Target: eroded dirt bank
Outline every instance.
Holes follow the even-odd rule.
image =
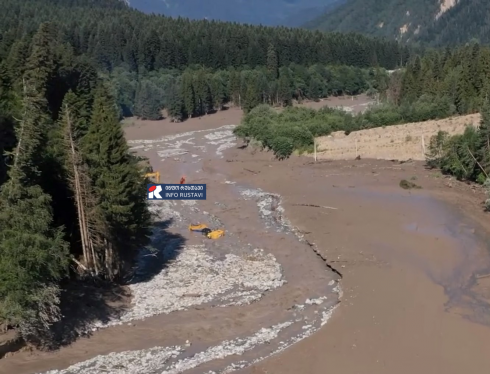
[[[424,169],[421,163],[398,164],[387,161],[370,160],[323,162],[313,165],[310,159],[295,158],[285,162],[275,162],[265,153],[251,154],[244,150],[228,150],[222,168],[235,180],[281,194],[284,198],[285,209],[293,224],[299,228],[344,275],[342,282],[343,300],[328,324],[313,336],[256,365],[253,372],[273,374],[324,373],[327,369],[342,374],[367,373],[480,373],[490,371],[490,303],[490,259],[488,249],[488,215],[482,212],[483,193]],[[407,192],[398,186],[401,179],[411,180],[424,188]],[[333,209],[302,206],[297,204],[312,204],[337,208]]]

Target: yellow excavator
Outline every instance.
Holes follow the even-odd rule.
[[[206,224],[192,224],[190,225],[189,226],[189,230],[192,231],[197,231],[201,232],[204,229],[208,227]]]
[[[208,229],[206,229],[210,231],[207,232],[204,228],[203,233],[208,239],[218,239],[225,235],[225,231],[220,229],[216,230],[212,230]]]
[[[214,230],[207,228],[209,227],[205,224],[193,224],[189,225],[189,230],[192,231],[196,231],[200,232],[204,235],[209,239],[218,239],[225,235],[225,231],[221,229]]]
[[[144,174],[144,178],[147,178],[154,179],[153,182],[159,184],[160,182],[160,174],[157,170],[155,173],[147,157],[140,156],[133,152],[134,157],[138,160],[138,164]]]
[[[147,173],[145,174],[145,178],[155,178],[155,181],[158,185],[160,182],[160,174],[157,170],[157,172],[153,172]]]

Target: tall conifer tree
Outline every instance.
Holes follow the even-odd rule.
[[[107,240],[104,266],[107,277],[111,279],[125,275],[132,267],[136,251],[149,242],[151,219],[146,200],[146,187],[144,179],[137,166],[136,161],[130,153],[120,124],[114,100],[105,86],[101,85],[97,90],[94,101],[91,122],[87,134],[83,140],[81,148],[90,169],[90,176],[96,194],[100,202],[100,208],[110,230],[110,236]]]

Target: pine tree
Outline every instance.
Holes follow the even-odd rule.
[[[487,91],[485,86],[490,82],[490,50],[487,48],[481,48],[478,63],[478,71],[480,75],[477,77],[478,81],[477,86],[479,89],[479,95],[486,95]]]
[[[247,87],[245,93],[243,107],[244,112],[247,113],[262,102],[261,97],[260,90],[258,86],[257,77],[253,76],[248,80]]]
[[[207,78],[203,69],[202,69],[197,72],[194,80],[194,84],[196,96],[197,106],[199,115],[206,114],[212,109],[213,105],[213,101],[210,87],[208,83]]]
[[[152,87],[152,83],[148,81],[142,81],[139,85],[136,93],[134,109],[134,114],[139,117],[143,119],[153,120],[157,120],[161,118],[162,105],[159,99],[159,95],[157,94],[157,90]]]
[[[50,92],[53,88],[52,86],[56,72],[56,68],[53,49],[53,26],[48,23],[42,23],[34,37],[32,43],[32,51],[26,65],[26,73],[25,77],[27,86],[33,91],[38,93],[38,96],[45,108],[43,108],[46,114],[48,114],[49,102],[46,100]]]
[[[34,340],[38,344],[49,344],[51,337],[49,333],[49,326],[60,319],[58,281],[68,273],[68,246],[64,240],[61,229],[53,229],[53,215],[51,209],[51,199],[38,184],[39,178],[39,170],[37,166],[43,158],[43,143],[45,129],[42,125],[45,115],[42,111],[47,107],[42,93],[36,92],[36,86],[28,81],[24,86],[23,115],[17,130],[18,143],[13,153],[14,157],[13,164],[9,172],[9,181],[2,186],[0,194],[0,280],[0,319],[14,325],[20,325],[22,334],[26,340]]]
[[[467,65],[468,69],[468,74],[470,79],[470,83],[474,92],[477,93],[481,92],[483,85],[480,79],[482,73],[480,70],[480,66],[479,62],[480,58],[480,46],[478,43],[474,43],[471,49],[470,60]]]
[[[181,92],[181,86],[176,83],[171,86],[169,94],[169,101],[167,111],[170,118],[172,122],[181,122],[183,118],[184,114],[184,105]]]
[[[287,106],[292,105],[292,97],[291,82],[287,74],[281,74],[278,81],[278,94],[279,102],[280,102],[282,106]]]
[[[18,100],[14,92],[12,81],[4,63],[0,63],[0,185],[5,181],[7,174],[7,163],[9,158],[7,152],[11,151],[14,147],[16,142],[14,127],[14,116],[17,115],[18,109]]]
[[[415,101],[421,94],[421,89],[422,89],[420,76],[421,72],[421,61],[418,55],[413,62],[408,66],[406,72],[403,77],[402,88],[402,96],[406,101],[411,102]]]
[[[74,93],[70,92],[65,97],[62,109],[62,114],[60,122],[64,142],[65,160],[64,168],[65,166],[66,175],[77,211],[78,231],[76,238],[80,240],[82,251],[82,255],[81,262],[78,262],[80,274],[86,274],[94,276],[99,276],[104,266],[103,262],[105,250],[105,243],[104,238],[108,237],[108,229],[105,222],[99,207],[100,202],[93,190],[92,184],[89,175],[88,167],[80,150],[79,140],[76,135],[76,120],[79,115],[76,111],[76,106],[79,101]]]
[[[279,75],[279,68],[278,57],[275,49],[273,45],[269,44],[267,52],[267,68],[271,79],[277,79]]]
[[[217,74],[216,74],[212,77],[211,84],[211,94],[213,99],[214,107],[218,109],[216,110],[221,110],[223,107],[225,103],[227,98],[226,99],[225,85],[222,78]]]
[[[87,135],[83,139],[81,150],[88,164],[95,194],[100,202],[100,208],[107,224],[110,229],[110,236],[106,238],[104,260],[104,273],[107,278],[112,279],[126,275],[132,267],[136,251],[148,243],[148,239],[150,232],[150,218],[146,198],[146,188],[143,177],[138,169],[136,161],[129,153],[128,147],[119,120],[114,100],[105,86],[101,85],[97,90],[94,101],[91,121]]]
[[[82,58],[75,64],[75,70],[77,73],[77,81],[75,89],[76,94],[73,98],[77,100],[70,105],[77,111],[77,117],[74,119],[76,123],[74,131],[77,138],[84,136],[88,130],[90,119],[90,113],[93,103],[94,95],[94,91],[97,85],[98,77],[95,67],[86,58]]]
[[[36,181],[46,193],[52,197],[51,206],[53,210],[53,219],[56,225],[65,225],[69,227],[74,220],[74,208],[66,205],[68,197],[68,190],[62,175],[63,145],[59,130],[53,119],[57,117],[59,106],[58,100],[62,95],[65,88],[60,85],[60,67],[56,55],[55,48],[57,41],[58,31],[54,25],[49,23],[42,23],[33,38],[32,43],[31,53],[26,64],[26,69],[23,81],[29,101],[36,110],[30,110],[39,132],[39,148],[36,159],[31,160],[38,170],[39,177]],[[23,140],[19,138],[20,148]]]
[[[13,45],[10,50],[9,54],[6,61],[6,66],[8,70],[12,75],[12,77],[22,77],[25,71],[26,65],[27,60],[29,56],[29,45],[26,41],[22,40],[17,40]]]
[[[186,114],[190,119],[196,112],[196,96],[194,87],[193,82],[193,77],[189,72],[185,72],[182,76],[182,97]]]
[[[469,106],[470,95],[469,91],[469,87],[468,87],[470,83],[464,78],[466,75],[464,71],[459,74],[458,79],[456,83],[455,102],[456,109],[459,114],[464,114],[468,112]]]
[[[484,171],[488,175],[490,175],[490,99],[487,97],[482,107],[480,112],[481,116],[480,124],[478,130],[478,134],[479,140],[477,145],[478,151],[477,157],[480,161],[480,165],[483,167]]]
[[[149,35],[145,40],[143,44],[143,50],[142,55],[143,65],[146,70],[150,71],[154,70],[156,62],[157,56],[159,55],[161,47],[161,43],[160,39],[158,35],[154,29],[152,29]]]

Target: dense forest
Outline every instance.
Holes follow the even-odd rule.
[[[89,56],[109,80],[123,116],[137,115],[143,118],[158,119],[164,106],[172,118],[178,121],[189,116],[201,115],[220,108],[229,101],[246,109],[260,103],[287,104],[294,98],[302,100],[341,94],[356,94],[371,87],[372,83],[360,69],[372,66],[390,69],[407,62],[410,51],[394,42],[366,38],[358,35],[326,34],[296,29],[256,27],[207,21],[194,22],[187,20],[145,15],[128,8],[116,0],[100,1],[97,7],[92,7],[90,1],[58,1],[32,0],[21,3],[10,0],[1,0],[0,4],[7,11],[0,15],[0,28],[7,31],[1,35],[0,51],[12,51],[5,58],[10,66],[17,65],[21,67],[26,54],[26,39],[40,22],[54,20],[60,24],[63,42],[70,46],[70,54]]]
[[[119,66],[138,72],[175,68],[180,69],[196,64],[215,69],[266,66],[268,48],[272,44],[276,50],[279,66],[287,66],[292,63],[308,66],[315,64],[341,64],[362,67],[376,65],[391,69],[406,61],[409,52],[406,47],[402,48],[395,42],[369,38],[354,34],[327,34],[299,29],[262,27],[209,21],[192,21],[145,14],[132,10],[117,0],[102,0],[98,1],[80,0],[29,0],[21,2],[13,0],[0,0],[3,11],[0,15],[0,23],[2,51],[7,51],[14,44],[20,55],[25,48],[23,38],[35,31],[41,22],[56,21],[60,26],[64,36],[64,42],[70,44],[75,55],[85,54],[93,58],[102,69],[110,71]]]
[[[74,273],[82,277],[95,277],[111,281],[124,278],[131,270],[136,251],[148,243],[151,221],[145,196],[146,186],[136,158],[130,154],[119,121],[119,116],[112,93],[97,76],[97,72],[91,64],[70,55],[68,46],[60,43],[58,28],[45,22],[29,42],[28,54],[23,65],[9,65],[7,59],[1,62],[0,118],[3,146],[7,150],[0,194],[0,319],[3,325],[19,326],[24,338],[42,344],[50,342],[49,326],[60,317],[58,306],[60,294],[59,282]],[[14,68],[23,69],[19,76]]]
[[[53,346],[57,338],[50,327],[61,318],[59,307],[62,289],[74,279],[104,282],[123,282],[132,274],[139,249],[148,245],[153,221],[147,205],[143,164],[128,149],[120,123],[121,116],[135,114],[147,118],[156,118],[164,107],[176,120],[218,109],[228,102],[242,106],[247,111],[262,103],[288,105],[292,99],[317,98],[329,95],[352,94],[367,90],[374,94],[384,90],[388,80],[386,69],[392,69],[409,60],[409,50],[395,43],[356,35],[327,34],[283,28],[274,29],[204,21],[175,20],[161,16],[145,15],[129,8],[120,0],[0,0],[0,130],[0,284],[0,325],[2,329],[16,327],[25,339],[42,346]]]
[[[431,24],[418,35],[417,40],[421,43],[432,46],[451,46],[460,45],[474,40],[487,45],[490,41],[490,4],[483,0],[473,0],[471,1],[459,1],[435,22]]]
[[[286,67],[279,68],[273,46],[269,50],[269,58],[266,66],[253,69],[230,69],[214,71],[200,67],[186,69],[182,74],[178,71],[161,70],[149,73],[143,76],[118,68],[108,76],[114,90],[122,116],[137,116],[144,119],[159,119],[162,115],[162,107],[174,121],[179,122],[188,117],[199,116],[221,109],[226,105],[235,105],[247,112],[258,104],[289,106],[294,99],[300,102],[305,99],[316,100],[330,96],[355,95],[364,92],[375,94],[386,87],[389,74],[383,69],[377,68],[363,69],[346,65],[336,66],[326,66],[318,64],[307,67],[293,63]]]

